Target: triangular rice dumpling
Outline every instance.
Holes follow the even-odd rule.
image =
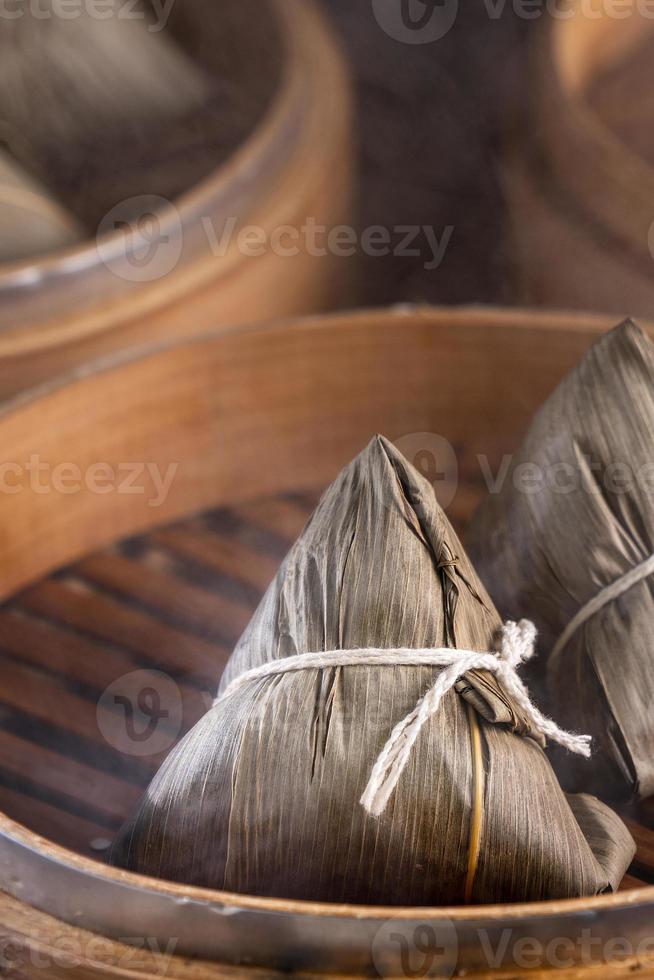
[[[304,669],[251,681],[221,699],[171,753],[113,847],[113,862],[135,871],[189,883],[256,895],[341,902],[414,905],[534,899],[595,894],[617,886],[634,853],[633,842],[619,818],[591,796],[566,800],[540,745],[530,737],[524,715],[491,673],[473,670],[449,693],[421,731],[383,814],[373,818],[359,803],[373,767],[395,724],[409,714],[437,677],[439,668],[398,664]],[[388,441],[378,437],[334,482],[281,568],[228,664],[220,690],[242,673],[267,662],[328,650],[452,647],[491,651],[501,622],[428,484]]]
[[[558,721],[594,736],[593,760],[576,765],[572,757],[561,761],[561,771],[571,789],[588,789],[610,798],[654,794],[654,580],[645,567],[632,583],[625,578],[652,556],[654,543],[654,346],[638,327],[629,320],[601,338],[540,409],[500,491],[483,502],[470,530],[469,545],[478,569],[501,613],[510,617],[518,612],[534,621],[540,633],[539,651],[545,656],[547,705]],[[595,612],[587,603],[600,601]]]

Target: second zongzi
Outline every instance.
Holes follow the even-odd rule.
[[[503,616],[526,615],[537,625],[546,666],[543,684],[551,711],[565,723],[592,734],[595,748],[592,763],[576,767],[570,757],[561,761],[561,771],[572,788],[588,789],[614,799],[654,794],[654,584],[654,345],[636,325],[627,321],[600,339],[540,409],[523,444],[505,476],[503,489],[485,500],[470,530],[469,543],[480,573]],[[520,476],[531,475],[527,485]]]

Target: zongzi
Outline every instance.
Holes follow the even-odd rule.
[[[571,789],[587,789],[611,798],[654,794],[654,589],[652,577],[654,570],[654,346],[634,323],[627,321],[600,339],[540,409],[521,448],[507,471],[501,492],[488,496],[470,527],[469,543],[473,559],[501,614],[512,617],[518,610],[536,623],[546,667],[539,679],[551,711],[564,723],[590,733],[594,741],[593,762],[575,766],[571,757],[560,760],[561,777]]]
[[[75,218],[57,203],[45,189],[29,177],[8,155],[0,150],[0,262],[11,262],[40,256],[71,245],[83,239],[84,231]]]
[[[101,183],[103,160],[105,180],[113,184],[116,167],[122,172],[131,147],[150,144],[150,161],[157,159],[156,139],[175,119],[200,106],[209,91],[205,76],[162,30],[154,30],[144,10],[134,3],[129,10],[118,0],[103,0],[101,14],[82,4],[68,16],[62,16],[55,0],[36,0],[18,17],[0,21],[0,120],[3,136],[16,159],[44,185],[48,186],[94,229],[104,211],[129,195],[129,188],[110,199]],[[90,180],[96,181],[93,191],[98,199],[95,211],[76,207],[78,198],[86,200]],[[144,185],[138,193],[158,193]]]
[[[506,624],[499,653],[492,652],[502,624],[427,482],[388,441],[378,437],[335,481],[285,561],[229,661],[215,705],[170,754],[112,848],[112,861],[134,871],[189,883],[257,895],[342,902],[394,904],[451,904],[588,895],[616,888],[634,853],[633,841],[617,816],[591,796],[565,798],[542,748],[543,733],[578,743],[536,712],[514,670],[534,642],[531,624]]]
[[[137,0],[102,0],[102,10],[81,2],[63,15],[56,0],[33,0],[20,15],[0,22],[0,131],[13,156],[84,224],[91,235],[111,209],[121,204],[121,218],[135,221],[142,216],[142,197],[158,196],[172,202],[229,160],[265,113],[281,76],[283,49],[273,5],[252,0],[225,0],[217,5],[205,0],[188,0],[180,5]]]

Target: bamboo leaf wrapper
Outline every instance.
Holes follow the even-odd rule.
[[[342,902],[394,904],[451,904],[590,895],[616,887],[633,855],[633,842],[619,819],[593,797],[565,798],[540,744],[530,736],[527,720],[492,674],[473,670],[445,698],[422,730],[384,813],[373,819],[359,803],[372,768],[393,727],[411,711],[439,673],[433,666],[350,666],[304,670],[257,680],[220,700],[171,753],[113,847],[112,861],[133,870],[189,883],[257,895]],[[333,649],[453,647],[492,651],[501,621],[428,484],[389,442],[379,436],[334,482],[291,551],[232,655],[221,683],[222,692],[241,673],[276,659]],[[470,866],[477,814],[481,817],[478,853]]]
[[[654,794],[654,596],[651,574],[637,572],[654,551],[654,347],[644,333],[629,320],[599,340],[541,408],[508,474],[501,492],[490,496],[481,507],[469,532],[469,543],[473,557],[502,615],[511,616],[518,609],[537,624],[546,665],[543,687],[547,692],[547,707],[561,722],[593,735],[595,748],[592,764],[574,765],[571,759],[561,760],[561,770],[569,787],[588,789],[614,799]],[[526,463],[543,476],[528,493],[515,477]],[[573,620],[586,615],[587,604],[617,589],[616,594],[576,627]]]

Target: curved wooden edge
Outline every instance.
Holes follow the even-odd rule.
[[[114,966],[118,956],[124,957],[128,937],[146,954],[136,976],[163,960],[174,977],[176,967],[184,977],[188,956],[208,961],[231,977],[266,967],[270,974],[320,971],[359,976],[379,967],[379,942],[384,945],[384,976],[404,975],[399,951],[384,938],[390,927],[411,939],[417,929],[432,928],[448,942],[466,976],[516,977],[514,958],[524,944],[541,943],[542,971],[530,969],[529,976],[577,977],[576,969],[587,968],[583,955],[600,962],[594,976],[624,976],[637,965],[641,972],[654,966],[654,945],[651,934],[652,888],[624,895],[619,908],[606,909],[599,900],[538,903],[531,906],[515,905],[442,909],[363,907],[249,898],[157,881],[106,867],[76,856],[0,818],[0,865],[8,894],[0,893],[0,919],[11,950],[25,942],[27,947],[47,954],[69,948],[85,967]],[[603,963],[603,953],[617,937],[624,937],[634,952],[620,962],[620,953]],[[562,943],[572,957],[570,972],[551,969],[549,945],[560,953]],[[104,937],[100,943],[93,942],[93,935]]]
[[[339,47],[323,15],[311,0],[272,0],[289,54],[281,87],[262,122],[228,162],[215,173],[175,201],[168,218],[171,236],[180,237],[184,245],[183,260],[175,271],[153,283],[120,283],[115,295],[108,295],[101,306],[96,301],[82,311],[19,319],[18,326],[5,326],[0,332],[0,357],[9,360],[80,342],[120,324],[143,321],[162,308],[202,288],[229,278],[238,267],[261,265],[270,257],[253,258],[242,254],[233,241],[218,261],[204,241],[202,249],[186,255],[186,241],[198,236],[201,218],[211,217],[216,223],[238,216],[268,230],[303,220],[316,208],[315,195],[334,198],[316,209],[316,219],[345,219],[350,196],[352,94],[349,73]],[[58,253],[39,262],[4,267],[0,275],[0,297],[32,288],[49,295],[52,287],[64,288],[71,270],[102,270],[105,261],[99,257],[96,242]],[[122,232],[112,236],[113,252],[103,244],[104,259],[120,258],[124,247]],[[334,176],[334,190],[325,196],[324,185]],[[322,147],[320,155],[315,153],[316,144]]]
[[[564,84],[571,93],[580,94],[594,74],[608,70],[625,57],[649,34],[654,30],[654,21],[649,17],[641,16],[639,5],[634,4],[627,17],[611,16],[611,4],[599,2],[592,5],[587,0],[578,0],[570,4],[567,16],[553,17],[553,58]],[[592,6],[592,17],[588,9]]]
[[[136,347],[117,350],[68,369],[0,401],[0,420],[56,394],[63,389],[102,377],[111,373],[128,371],[131,365],[144,365],[151,358],[171,354],[176,351],[196,350],[204,345],[209,349],[222,340],[229,344],[249,335],[260,334],[264,340],[276,333],[302,333],[335,329],[346,331],[351,327],[367,328],[375,324],[386,324],[396,328],[413,322],[435,327],[493,330],[499,328],[518,332],[518,336],[529,331],[557,334],[565,333],[574,338],[586,336],[590,341],[625,319],[618,314],[562,309],[545,309],[533,307],[501,307],[476,304],[442,307],[425,304],[399,304],[386,307],[349,310],[330,313],[313,313],[291,318],[287,317],[252,323],[239,323],[179,338],[162,338],[145,342]],[[637,321],[641,327],[654,334],[654,322],[642,318]]]
[[[123,886],[176,901],[182,894],[186,902],[223,909],[277,914],[281,913],[310,918],[385,921],[390,918],[400,921],[444,921],[477,922],[481,919],[489,922],[515,920],[519,921],[557,919],[568,916],[585,916],[596,911],[634,909],[643,904],[649,907],[654,903],[654,886],[646,886],[612,894],[579,899],[569,899],[522,903],[431,907],[421,906],[409,907],[374,905],[356,905],[258,897],[175,883],[123,870],[78,854],[35,834],[0,812],[0,854],[7,867],[4,849],[8,840],[29,851],[37,848],[50,866],[68,869],[79,876]],[[12,883],[2,882],[7,893],[14,895]]]
[[[479,447],[497,445],[496,432],[516,433],[566,369],[572,366],[595,335],[610,325],[609,318],[526,313],[521,311],[437,310],[426,308],[315,318],[224,330],[186,342],[151,345],[138,353],[113,356],[11,400],[0,409],[0,433],[3,455],[0,470],[0,599],[58,567],[118,539],[208,508],[328,482],[380,427],[393,437],[441,422],[454,443],[477,431]],[[523,367],[526,361],[538,372],[539,382],[525,381]],[[456,391],[437,379],[449,364]],[[51,481],[42,489],[38,467],[47,467]],[[125,485],[131,473],[141,492]],[[495,387],[501,377],[507,377],[506,390]]]
[[[93,980],[105,978],[128,977],[138,980],[160,980],[163,976],[176,980],[239,980],[246,977],[252,980],[289,975],[287,971],[276,971],[269,968],[237,967],[207,961],[176,958],[174,941],[159,946],[148,937],[132,937],[132,946],[65,925],[0,893],[0,921],[8,934],[0,952],[6,973],[30,980],[41,980],[45,976],[58,980],[81,977]],[[604,963],[581,968],[528,971],[529,980],[580,980],[613,980],[633,976],[648,980],[654,977],[654,967],[641,959],[631,958],[613,965]],[[347,974],[311,973],[304,971],[292,975],[305,978],[338,976],[345,980]],[[498,980],[515,980],[517,972],[504,970],[492,974]],[[479,980],[491,974],[465,971],[468,980]]]
[[[547,197],[560,202],[579,223],[589,225],[600,244],[607,238],[617,250],[617,260],[621,260],[620,249],[624,250],[627,258],[640,264],[641,275],[649,275],[652,260],[647,247],[651,218],[651,203],[654,196],[654,169],[614,133],[595,113],[584,97],[584,90],[592,74],[620,58],[647,32],[654,30],[654,22],[633,11],[626,20],[616,20],[598,3],[597,17],[589,17],[584,0],[578,0],[570,9],[568,17],[550,17],[534,35],[532,50],[532,117],[529,137],[517,136],[510,141],[509,162],[512,155],[527,159],[529,168]]]
[[[181,194],[177,202],[182,209],[185,205],[192,209],[207,205],[207,199],[214,196],[221,198],[228,195],[233,182],[244,176],[244,170],[252,168],[252,163],[261,157],[265,159],[270,143],[275,141],[276,135],[285,118],[294,112],[296,102],[297,68],[297,40],[294,36],[292,18],[289,18],[287,9],[277,0],[270,0],[285,34],[284,40],[291,63],[285,65],[280,87],[262,121],[249,137],[222,166],[195,187]],[[0,274],[0,289],[10,288],[15,280],[17,286],[23,279],[32,280],[36,278],[46,281],[73,263],[84,267],[92,265],[97,260],[95,243],[85,242],[81,247],[77,245],[37,260],[24,260],[4,265]],[[112,236],[118,250],[123,236],[118,232]]]
[[[280,329],[306,329],[335,326],[346,329],[350,325],[373,321],[392,321],[399,325],[404,321],[416,319],[436,325],[469,326],[493,329],[499,326],[521,331],[527,329],[556,333],[561,331],[593,337],[620,323],[620,314],[561,308],[548,309],[526,306],[501,307],[482,304],[466,304],[442,307],[425,304],[402,303],[385,307],[356,309],[333,312],[311,313],[292,318],[273,318],[263,322],[237,323],[181,338],[165,338],[148,341],[135,348],[118,350],[85,362],[0,401],[0,416],[69,385],[170,350],[204,342],[210,343],[224,336],[259,331],[265,336],[268,332]],[[639,319],[640,326],[654,333],[654,321]]]
[[[104,978],[129,977],[141,980],[159,980],[163,977],[187,980],[212,980],[219,977],[228,980],[271,977],[271,971],[253,967],[241,968],[198,960],[190,960],[178,957],[174,938],[161,944],[152,937],[137,935],[138,927],[122,942],[71,926],[20,902],[0,891],[0,928],[4,937],[0,940],[0,976],[61,980],[73,977],[82,977],[97,980]]]

